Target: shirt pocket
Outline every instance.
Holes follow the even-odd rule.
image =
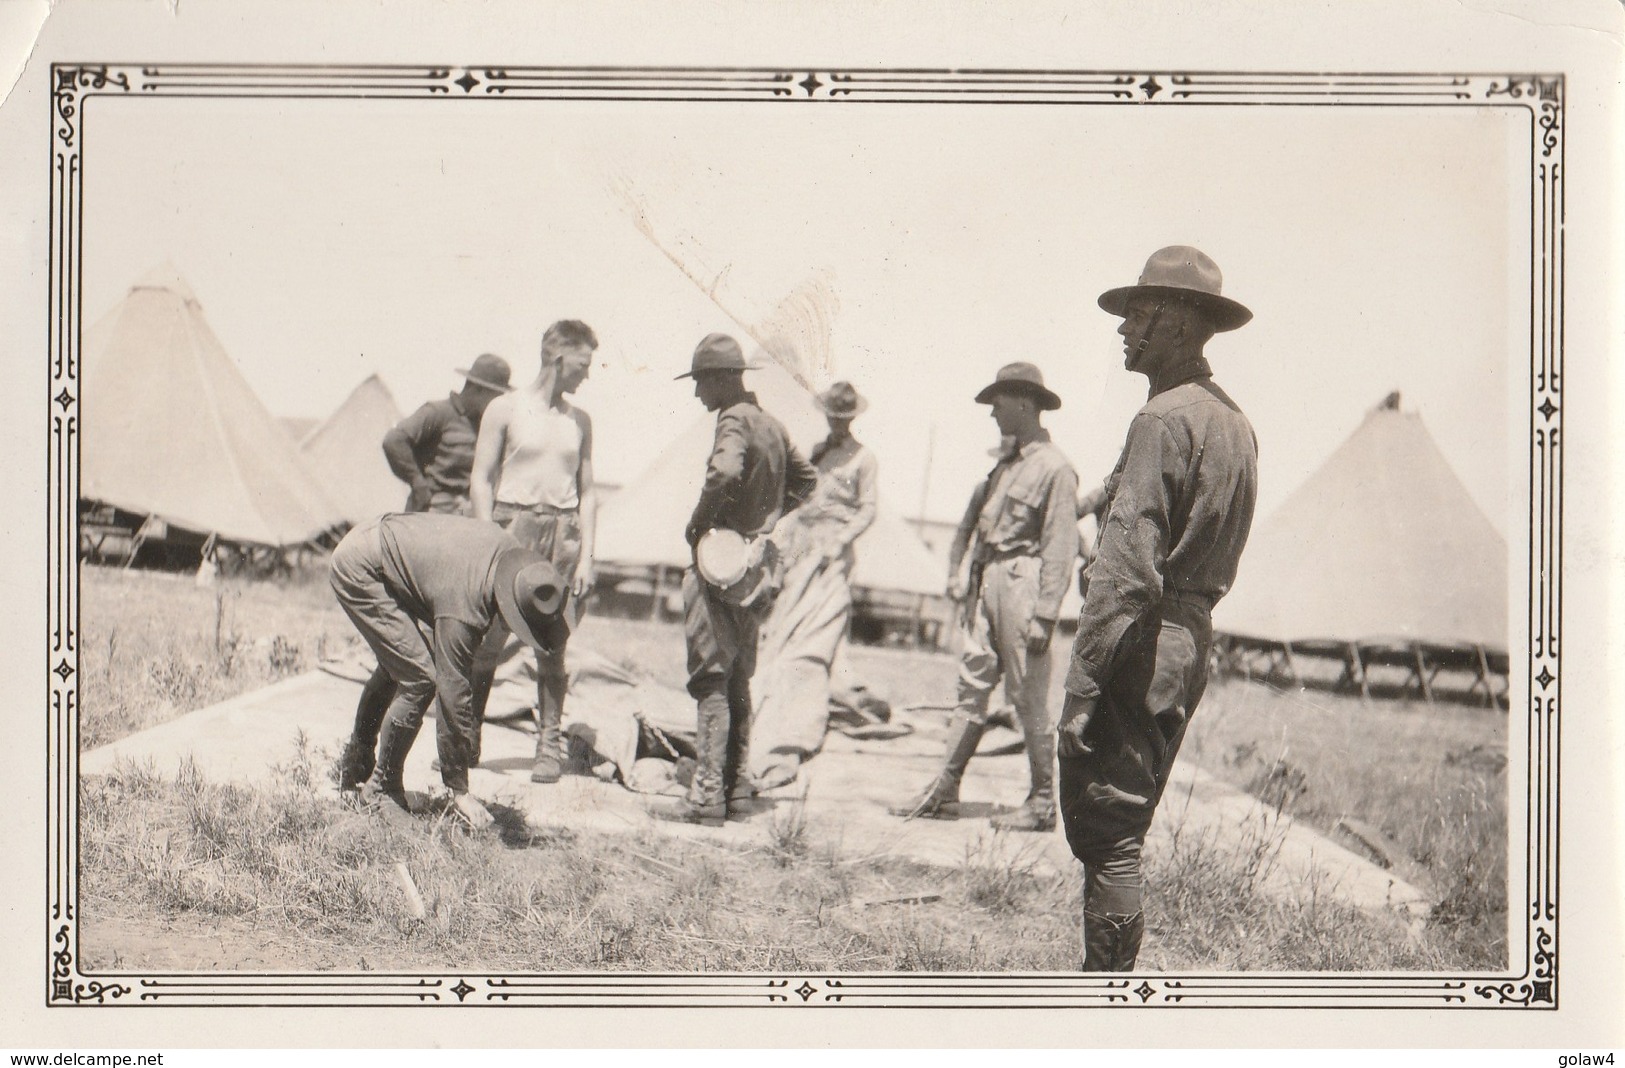
[[[1041,485],[1034,483],[1019,483],[1011,486],[1007,492],[998,522],[997,531],[1000,540],[1024,539],[1036,535],[1041,525],[1044,496]]]

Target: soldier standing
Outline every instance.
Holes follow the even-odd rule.
[[[598,341],[590,326],[577,320],[559,320],[543,333],[538,378],[492,403],[482,421],[473,459],[470,487],[473,515],[507,529],[523,546],[541,553],[556,567],[568,586],[565,618],[573,628],[593,584],[597,505],[593,471],[593,424],[587,412],[568,399],[587,380]],[[562,719],[568,687],[565,646],[563,641],[537,655],[536,744],[530,778],[535,783],[554,783],[561,779],[565,758]],[[498,660],[509,650],[482,648],[476,678],[473,750],[477,761],[485,710]]]
[[[506,361],[494,354],[481,354],[470,368],[458,371],[466,378],[462,389],[444,399],[427,402],[385,434],[381,447],[394,474],[410,487],[404,511],[469,515],[470,472],[482,415],[490,402],[508,391],[511,371]]]
[[[1071,465],[1041,425],[1042,412],[1060,408],[1060,398],[1045,386],[1039,368],[1020,361],[1005,366],[975,400],[992,406],[992,416],[1010,445],[986,482],[967,551],[971,565],[961,590],[956,559],[949,592],[966,603],[957,708],[950,720],[944,768],[916,799],[889,811],[906,818],[958,818],[960,782],[987,724],[989,695],[1001,677],[1022,725],[1032,782],[1022,808],[992,819],[993,826],[1009,830],[1048,831],[1055,827],[1054,765],[1055,739],[1046,699],[1050,676],[1050,643],[1078,551],[1077,478]]]
[[[742,597],[734,588],[720,589],[701,577],[696,567],[685,570],[682,589],[690,693],[698,705],[696,770],[687,796],[658,803],[650,810],[658,819],[722,825],[730,806],[744,803],[752,792],[748,778],[748,733],[752,707],[750,685],[769,588],[753,580]],[[761,408],[754,394],[744,389],[742,377],[748,365],[737,341],[724,334],[710,334],[700,342],[694,353],[690,371],[676,377],[695,379],[694,393],[709,411],[717,412],[716,432],[701,495],[684,533],[690,546],[697,549],[703,537],[713,530],[731,531],[750,542],[770,532],[781,516],[806,500],[817,484],[817,471],[796,451],[781,423]]]
[[[1149,379],[1149,398],[1131,423],[1120,459],[1106,486],[1108,499],[1072,656],[1059,732],[1061,809],[1070,848],[1085,866],[1083,923],[1084,971],[1125,971],[1134,968],[1143,931],[1141,855],[1144,841],[1189,722],[1205,688],[1213,605],[1230,589],[1251,524],[1256,494],[1256,440],[1249,421],[1214,381],[1203,348],[1216,332],[1236,329],[1250,320],[1251,311],[1220,294],[1221,272],[1211,259],[1193,247],[1175,246],[1153,253],[1136,285],[1110,290],[1098,299],[1103,310],[1123,318],[1125,368]]]

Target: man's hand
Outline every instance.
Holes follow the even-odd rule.
[[[949,578],[945,588],[948,596],[954,602],[964,601],[967,591],[966,582],[956,573]]]
[[[1027,644],[1029,655],[1042,655],[1048,651],[1055,626],[1055,621],[1036,617],[1030,622],[1027,632]]]
[[[426,478],[415,479],[411,484],[408,502],[408,510],[416,512],[427,510],[432,499],[434,491],[434,485]]]
[[[1058,726],[1058,754],[1064,758],[1077,758],[1090,754],[1093,750],[1083,742],[1083,737],[1086,729],[1094,714],[1098,702],[1098,698],[1082,698],[1067,692]]]
[[[571,588],[572,595],[578,600],[584,598],[593,588],[595,581],[595,570],[594,561],[590,558],[583,558],[578,562]]]

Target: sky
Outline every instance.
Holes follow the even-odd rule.
[[[1123,370],[1118,322],[1095,305],[1100,291],[1133,282],[1151,251],[1176,242],[1203,248],[1224,270],[1224,292],[1254,310],[1253,323],[1208,345],[1216,379],[1252,419],[1260,444],[1260,516],[1266,516],[1394,389],[1424,421],[1477,504],[1504,533],[1518,496],[1507,440],[1528,357],[1528,118],[1515,109],[1178,107],[773,106],[721,103],[177,100],[93,98],[85,112],[84,321],[88,329],[145,273],[168,261],[189,281],[214,332],[273,414],[323,417],[367,374],[380,373],[404,412],[459,385],[454,371],[487,350],[509,358],[518,380],[536,373],[541,332],[555,318],[586,319],[603,342],[579,403],[594,415],[600,478],[628,482],[703,411],[686,383],[673,381],[701,336],[713,330],[789,339],[814,387],[847,377],[871,401],[855,432],[878,453],[884,502],[903,514],[956,518],[996,439],[988,408],[971,400],[1005,362],[1031,360],[1064,401],[1045,421],[1087,485],[1108,475],[1146,384]]]

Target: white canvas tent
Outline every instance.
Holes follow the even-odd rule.
[[[1295,650],[1348,657],[1347,680],[1364,686],[1365,664],[1393,661],[1412,669],[1423,690],[1441,664],[1475,671],[1486,684],[1491,661],[1504,661],[1508,642],[1507,545],[1462,485],[1416,413],[1400,411],[1396,393],[1370,412],[1350,437],[1250,536],[1233,591],[1214,609],[1214,629],[1242,642],[1273,644],[1290,655]]]
[[[363,380],[328,418],[302,438],[298,446],[311,471],[320,479],[329,499],[341,510],[345,520],[353,525],[404,507],[408,488],[392,473],[380,447],[385,433],[401,421],[401,413],[388,389],[376,374]]]
[[[80,497],[200,534],[242,544],[279,547],[306,544],[342,522],[342,516],[305,465],[283,427],[262,405],[209,326],[192,291],[171,265],[166,265],[146,275],[90,334],[95,347],[87,352]]]

